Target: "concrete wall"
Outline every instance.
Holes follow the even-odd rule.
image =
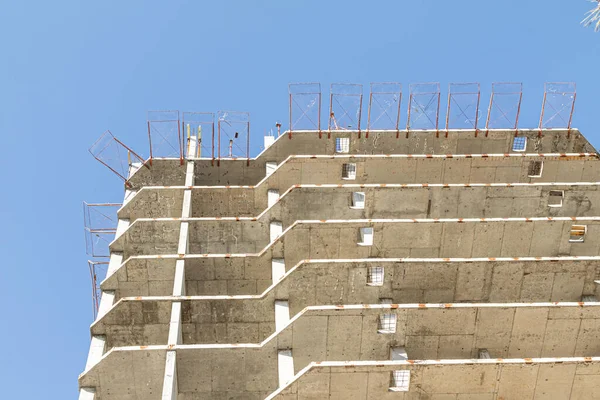
[[[258,392],[263,396],[277,387],[277,349],[292,349],[295,374],[314,361],[389,360],[389,347],[404,346],[410,359],[461,359],[476,358],[480,348],[488,349],[493,358],[587,356],[599,352],[600,346],[595,333],[600,323],[600,306],[566,306],[556,305],[534,306],[498,306],[486,307],[465,305],[461,307],[439,308],[372,308],[342,309],[334,307],[308,310],[262,347],[237,346],[228,348],[197,347],[177,351],[179,383],[179,392],[204,392],[201,398],[216,398],[213,392]],[[396,333],[382,334],[377,331],[380,312],[396,313],[398,320]],[[448,375],[442,381],[452,386]],[[223,373],[236,370],[235,374]]]
[[[196,258],[186,266],[186,274],[192,281],[222,281],[199,283],[195,291],[191,286],[190,292],[205,295],[224,294],[223,290],[227,290],[227,294],[260,293],[271,284],[271,259],[284,258],[287,270],[305,259],[374,258],[498,257],[553,256],[597,256],[600,252],[600,224],[596,221],[542,220],[528,222],[513,221],[473,222],[349,222],[299,223],[288,230],[277,240],[263,249],[257,244],[261,239],[256,232],[242,230],[233,234],[238,240],[237,244],[215,233],[212,240],[195,241],[195,222],[190,223],[190,253],[214,253],[211,257]],[[176,254],[177,221],[163,221],[159,222],[137,220],[112,246],[124,251],[126,260],[131,254]],[[569,243],[569,232],[573,224],[583,224],[587,226],[587,234],[584,243]],[[357,245],[360,227],[374,227],[374,242],[372,246]],[[258,252],[241,257],[228,258],[224,255],[239,252],[246,248],[256,248]]]
[[[389,357],[389,347],[400,346],[405,348],[410,359],[436,359],[477,358],[479,349],[487,349],[492,358],[589,356],[600,352],[600,343],[597,339],[597,331],[600,326],[600,305],[576,306],[545,303],[541,306],[522,304],[494,304],[483,306],[462,304],[450,305],[411,306],[395,305],[385,308],[376,305],[362,306],[312,306],[297,314],[283,330],[275,334],[274,314],[266,302],[237,302],[238,309],[230,306],[233,300],[209,301],[192,299],[183,301],[182,316],[183,344],[259,343],[266,339],[277,343],[277,349],[293,349],[294,365],[297,372],[313,361],[385,360]],[[161,300],[128,298],[122,301],[92,326],[93,335],[106,335],[107,348],[125,346],[156,345],[166,344],[170,319],[170,300]],[[379,316],[384,313],[397,315],[397,332],[387,334],[379,333]]]
[[[595,295],[599,285],[595,284],[597,261],[558,259],[550,261],[526,260],[464,262],[460,261],[446,262],[400,261],[371,259],[357,262],[347,261],[326,262],[312,261],[301,262],[282,279],[273,286],[268,278],[260,286],[267,284],[269,293],[262,301],[271,302],[275,299],[289,299],[292,315],[309,305],[375,303],[381,298],[392,298],[395,303],[410,303],[478,301],[492,302],[565,301],[579,301],[582,295]],[[175,259],[133,259],[127,262],[112,276],[102,283],[102,290],[115,290],[115,300],[125,297],[144,296],[167,296],[172,294],[175,265]],[[215,268],[210,271],[203,271],[201,266],[193,265],[192,259],[187,259],[186,294],[191,296],[202,295],[226,295],[237,280],[244,281],[243,259],[231,259],[235,268]],[[380,286],[367,286],[367,269],[374,266],[384,267],[384,283]],[[244,292],[237,295],[251,295],[256,293],[256,283]],[[267,271],[266,279],[272,274]],[[239,286],[238,291],[245,289]]]
[[[486,217],[585,216],[600,215],[600,185],[566,185],[495,187],[476,186],[468,187],[438,187],[434,186],[418,187],[361,187],[357,185],[342,186],[294,187],[281,194],[282,198],[269,209],[266,204],[254,203],[253,189],[196,188],[192,190],[192,217],[257,217],[262,221],[279,220],[288,226],[297,219],[346,219],[369,218],[453,218]],[[180,217],[184,189],[144,188],[119,212],[119,217],[132,221],[141,218]],[[563,207],[548,207],[548,198],[550,190],[563,190]],[[350,208],[352,192],[365,192],[365,208],[361,210]]]
[[[121,350],[114,350],[106,354],[101,361],[89,370],[80,375],[79,380],[80,387],[95,387],[96,391],[95,399],[106,400],[114,399],[159,400],[161,396],[165,366],[165,350],[138,349]]]
[[[280,400],[321,399],[342,400],[407,400],[411,399],[446,400],[496,400],[505,399],[534,400],[585,400],[597,398],[597,388],[600,383],[600,363],[597,359],[583,363],[581,359],[569,360],[507,360],[503,361],[491,360],[473,360],[457,365],[441,362],[422,365],[413,365],[406,362],[379,364],[356,363],[352,364],[338,363],[326,363],[314,366],[278,394],[267,399]],[[408,392],[389,392],[391,372],[395,370],[410,370],[410,384]]]
[[[320,140],[316,132],[295,132],[290,140],[286,136],[280,138],[256,159],[251,159],[249,167],[246,160],[220,160],[220,166],[210,160],[196,160],[196,173],[198,182],[219,182],[224,185],[243,184],[236,181],[254,184],[264,176],[266,162],[274,161],[279,163],[290,155],[297,154],[335,154],[335,137],[351,137],[350,154],[478,154],[507,153],[512,151],[512,142],[515,131],[490,131],[488,137],[481,134],[474,138],[474,132],[450,131],[447,139],[443,132],[437,139],[435,131],[411,133],[408,138],[402,133],[398,139],[394,132],[377,133],[372,131],[367,139],[364,134],[359,140],[357,132],[334,133],[329,140],[326,135]],[[542,153],[561,152],[596,152],[581,134],[574,130],[568,139],[565,130],[544,130],[542,138],[538,137],[538,131],[522,131],[519,135],[529,137],[526,152]],[[134,187],[183,184],[184,167],[176,168],[180,160],[165,160],[155,159],[151,168],[140,168],[129,181]]]
[[[175,259],[153,258],[134,258],[127,259],[112,275],[108,276],[101,284],[101,290],[105,290],[115,291],[115,301],[123,297],[134,296],[159,296],[172,295],[176,261]]]
[[[430,257],[461,257],[598,255],[600,227],[598,221],[582,219],[578,221],[564,220],[509,221],[495,220],[490,221],[480,220],[465,221],[423,220],[416,222],[409,220],[350,220],[339,222],[298,221],[284,232],[280,239],[270,244],[265,232],[257,225],[239,222],[230,225],[230,230],[211,230],[204,221],[191,219],[190,224],[189,254],[247,254],[270,252],[277,258],[285,258],[288,265],[292,265],[305,258]],[[111,244],[111,251],[124,251],[126,256],[137,254],[175,254],[179,230],[178,220],[138,220]],[[588,232],[583,243],[569,243],[569,232],[573,224],[587,225]],[[374,246],[357,246],[361,227],[372,227],[374,231]],[[286,240],[295,245],[291,247],[283,245]]]
[[[274,173],[265,179],[266,169],[256,169],[252,175],[248,175],[243,166],[233,165],[226,170],[227,166],[216,167],[210,166],[210,172],[195,171],[195,185],[200,186],[229,185],[257,185],[265,189],[278,189],[282,192],[295,184],[343,184],[349,181],[342,179],[342,163],[357,163],[356,179],[352,183],[433,183],[548,182],[588,182],[597,180],[598,158],[575,155],[567,157],[514,156],[464,158],[460,157],[412,158],[404,156],[388,156],[366,155],[357,157],[345,156],[292,156],[282,162]],[[543,160],[544,164],[541,178],[528,178],[529,162]],[[144,186],[184,185],[182,178],[172,179],[162,180],[155,179]],[[200,161],[195,164],[198,171]]]

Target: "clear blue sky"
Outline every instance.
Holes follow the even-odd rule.
[[[254,155],[262,141],[262,132],[278,120],[287,121],[287,82],[322,82],[325,92],[330,82],[356,82],[399,81],[403,83],[441,81],[443,95],[449,82],[480,81],[486,105],[492,81],[524,81],[522,127],[536,127],[545,81],[577,81],[578,94],[574,124],[599,145],[597,107],[600,90],[598,76],[600,35],[578,24],[592,4],[583,0],[423,1],[204,1],[59,1],[5,1],[0,14],[1,51],[0,70],[0,113],[2,190],[1,207],[3,264],[0,270],[3,358],[0,368],[0,383],[3,399],[69,399],[77,396],[77,376],[84,368],[89,342],[90,288],[83,237],[81,202],[121,202],[122,184],[87,154],[87,149],[106,128],[147,155],[145,119],[147,109],[176,109],[194,111],[238,110],[251,112]]]

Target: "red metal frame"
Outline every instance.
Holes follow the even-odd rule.
[[[409,97],[406,133],[407,138],[411,129],[415,131],[415,125],[424,115],[429,122],[425,121],[424,127],[416,127],[416,129],[422,130],[433,129],[439,131],[439,113],[441,97],[440,84],[437,82],[423,83],[410,84],[409,89]],[[419,115],[415,119],[414,115],[415,113]],[[432,113],[432,107],[435,114]]]
[[[555,128],[567,128],[567,135],[570,136],[570,132],[576,97],[576,84],[573,82],[547,82],[544,86],[544,94],[540,116],[539,125],[539,137],[542,133],[542,129]],[[550,117],[548,115],[547,110],[551,112]]]
[[[214,153],[215,141],[214,113],[204,112],[182,112],[182,131],[186,137],[186,143],[190,143],[191,137],[196,137],[196,153],[192,155],[188,154],[189,150],[185,151],[187,158],[207,158],[203,150],[210,154],[211,161],[214,166],[215,152]],[[209,136],[204,133],[209,131]]]
[[[331,135],[332,125],[335,130],[344,130],[356,126],[360,136],[361,128],[362,102],[363,97],[362,84],[353,84],[333,83],[330,87],[330,100],[328,130],[328,139]]]
[[[177,156],[180,160],[180,165],[183,165],[184,158],[182,134],[180,127],[180,116],[178,110],[166,110],[164,111],[148,111],[148,118],[147,123],[150,154],[150,165],[152,165],[152,161],[154,157],[168,157]],[[177,143],[175,143],[173,136],[177,137]],[[153,134],[157,140],[152,140]]]
[[[88,150],[93,157],[123,180],[127,187],[131,187],[128,181],[130,167],[132,163],[132,156],[136,159],[143,165],[149,168],[144,159],[117,138],[107,129]],[[113,155],[110,153],[116,153]]]
[[[288,86],[289,100],[289,127],[288,136],[291,140],[293,130],[317,130],[321,135],[321,87],[320,83],[290,83]],[[316,107],[316,115],[313,114]]]
[[[89,256],[98,258],[109,257],[110,253],[108,246],[114,237],[117,227],[118,222],[117,213],[122,204],[118,203],[89,203],[83,202],[84,226],[84,231],[86,243],[86,252]],[[107,248],[100,248],[99,243],[100,243]]]
[[[492,84],[492,91],[489,104],[485,127],[486,133],[485,135],[487,138],[489,129],[499,129],[503,128],[515,130],[515,137],[517,134],[519,117],[522,99],[522,83],[518,82],[496,82]],[[514,116],[512,115],[514,109]]]
[[[92,287],[93,318],[96,321],[100,301],[101,297],[100,279],[98,279],[99,267],[100,265],[108,267],[109,262],[105,261],[96,261],[88,260],[88,264],[90,275]],[[105,276],[107,271],[102,269],[101,273]]]
[[[399,138],[399,129],[400,115],[402,96],[402,87],[401,83],[395,82],[370,83],[369,105],[368,110],[366,135],[367,139],[371,129],[388,130],[396,130],[396,137]],[[390,115],[393,110],[394,114]]]
[[[445,129],[447,138],[448,132],[450,128],[457,129],[474,129],[476,138],[478,133],[479,104],[480,104],[480,83],[449,83],[448,99]],[[458,113],[454,116],[453,112],[452,103],[458,109]],[[463,120],[461,124],[461,119]]]
[[[217,166],[220,166],[220,160],[223,158],[221,150],[221,139],[224,135],[226,139],[230,141],[232,152],[236,149],[243,153],[244,152],[243,148],[237,145],[236,139],[239,139],[240,133],[246,136],[246,141],[245,158],[247,158],[247,165],[249,165],[250,160],[249,156],[250,142],[250,118],[248,112],[226,111],[220,111],[217,113],[218,121],[218,135]]]

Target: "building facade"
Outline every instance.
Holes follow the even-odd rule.
[[[490,130],[484,135],[472,130],[449,130],[444,136],[433,130],[397,135],[395,131],[372,131],[367,135],[352,130],[304,131],[282,134],[255,159],[221,159],[218,166],[207,158],[154,159],[151,167],[133,170],[119,219],[97,318],[91,326],[91,346],[85,370],[79,377],[80,400],[315,399],[419,399],[423,400],[590,399],[600,395],[600,304],[596,302],[600,280],[600,162],[594,148],[578,130]],[[187,144],[187,154],[197,154],[193,135]]]

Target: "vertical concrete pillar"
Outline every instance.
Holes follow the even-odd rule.
[[[292,380],[294,376],[294,369],[293,358],[291,349],[284,350],[278,350],[278,371],[279,387],[285,386],[288,382]]]
[[[279,190],[275,189],[268,189],[267,193],[268,207],[269,208],[275,204],[278,201],[279,197]]]
[[[272,278],[273,284],[277,283],[284,276],[286,271],[285,266],[285,260],[283,259],[272,259]]]
[[[280,331],[288,324],[290,319],[289,312],[289,304],[288,300],[275,300],[275,319],[276,331]]]
[[[95,398],[95,389],[93,388],[81,388],[79,392],[79,400],[94,400]]]
[[[270,224],[270,241],[272,242],[276,239],[281,235],[283,231],[282,222],[280,221],[271,221]]]
[[[169,350],[166,355],[165,370],[163,382],[162,400],[177,400],[178,392],[176,350]],[[172,305],[168,339],[168,345],[176,345],[182,343],[181,309],[182,305],[181,301],[173,301]],[[184,191],[182,211],[182,219],[191,217],[191,196],[192,192],[190,188],[194,183],[194,160],[186,161],[186,169],[185,186],[189,187]],[[177,297],[185,295],[185,259],[180,259],[176,261],[173,291],[173,296]],[[181,224],[177,252],[180,255],[185,255],[188,247],[189,231],[189,221],[182,221]],[[196,153],[196,140],[193,136],[188,144],[188,158],[193,157]]]
[[[97,364],[102,357],[105,351],[105,344],[106,340],[105,336],[101,335],[92,336],[90,347],[86,364],[85,369],[86,371],[90,370],[93,366]]]
[[[99,306],[96,320],[98,320],[104,316],[111,308],[112,307],[114,302],[115,292],[113,291],[102,291],[101,294],[101,298]]]
[[[110,254],[110,257],[106,275],[107,277],[112,275],[120,267],[123,262],[123,253],[118,252],[114,252]]]
[[[271,175],[276,169],[278,165],[277,162],[272,161],[268,161],[267,163],[266,161],[266,175],[267,177]]]
[[[162,396],[162,400],[176,400],[178,395],[178,385],[176,371],[177,371],[176,360],[176,351],[168,351],[166,355],[166,362]]]

